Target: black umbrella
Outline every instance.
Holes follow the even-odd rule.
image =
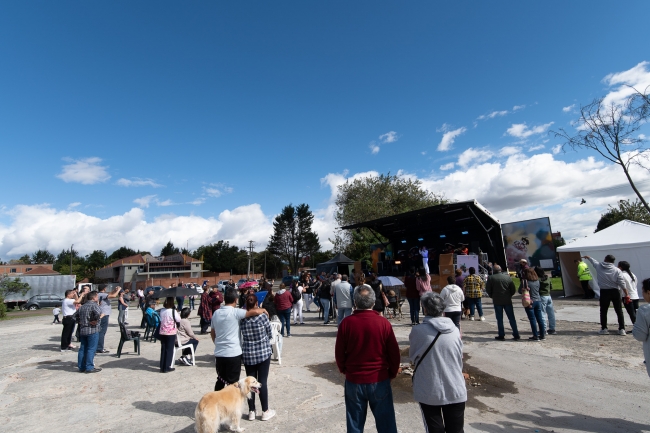
[[[154,298],[178,297],[183,296],[197,296],[200,294],[194,289],[187,288],[181,287],[173,287],[165,290],[161,290],[154,294]]]

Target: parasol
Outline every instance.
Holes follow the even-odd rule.
[[[154,298],[178,297],[183,296],[196,296],[200,294],[194,289],[185,288],[181,287],[174,287],[169,289],[161,290],[154,294]]]
[[[382,282],[383,286],[387,287],[396,286],[401,286],[405,284],[399,279],[395,277],[389,276],[381,276],[377,278]]]

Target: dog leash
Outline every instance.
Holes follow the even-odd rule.
[[[239,382],[231,383],[229,383],[222,378],[223,377],[218,376],[217,379],[217,380],[222,382],[225,385],[223,386],[235,385],[235,387],[239,388]]]

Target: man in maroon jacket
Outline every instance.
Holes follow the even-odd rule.
[[[340,372],[346,375],[345,392],[347,433],[363,433],[368,405],[373,413],[378,433],[397,433],[392,392],[390,381],[398,375],[400,360],[399,348],[390,322],[373,310],[375,303],[375,295],[373,290],[365,286],[360,286],[355,289],[354,296],[355,312],[339,325],[335,349],[336,362]]]

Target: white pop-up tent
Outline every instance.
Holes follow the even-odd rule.
[[[624,220],[603,230],[570,243],[557,249],[561,266],[564,288],[566,296],[582,295],[583,291],[577,276],[577,265],[574,260],[586,255],[591,257],[598,261],[602,261],[607,254],[615,255],[616,261],[626,261],[630,263],[631,270],[640,282],[650,277],[650,225]],[[596,272],[589,262],[585,260],[594,278],[594,290],[598,291]],[[639,283],[639,296],[641,296]]]

